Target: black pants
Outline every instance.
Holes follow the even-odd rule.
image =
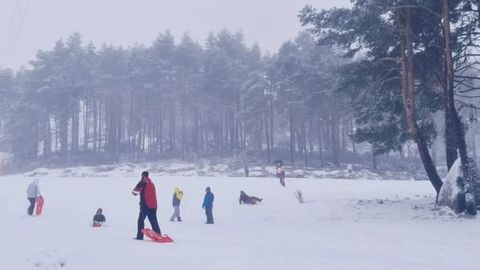
[[[142,228],[143,230],[145,225],[144,222],[146,217],[148,217],[148,219],[152,227],[152,230],[158,233],[159,234],[161,234],[160,227],[159,227],[156,213],[157,209],[156,208],[152,208],[144,207],[141,206],[137,224],[137,229],[138,227],[137,234],[137,239],[143,239],[143,237]]]
[[[205,207],[205,211],[207,219],[207,224],[214,224],[213,213],[213,207]]]
[[[31,215],[33,214],[33,211],[35,207],[36,199],[37,198],[27,198],[30,203],[30,206],[28,208],[28,214]]]
[[[280,184],[285,187],[286,186],[285,183],[285,177],[283,176],[281,177],[280,178]]]

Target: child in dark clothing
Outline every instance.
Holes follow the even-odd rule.
[[[106,219],[105,216],[101,213],[103,212],[102,208],[98,208],[96,213],[93,218],[93,221],[92,226],[97,227],[98,227],[102,226],[105,221],[106,223]]]
[[[242,203],[249,204],[256,204],[258,202],[262,202],[263,200],[262,198],[254,197],[256,196],[251,196],[247,195],[244,191],[241,191],[240,194],[239,203],[242,204]]]

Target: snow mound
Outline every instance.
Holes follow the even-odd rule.
[[[438,206],[445,206],[449,207],[453,210],[458,213],[465,211],[465,194],[463,190],[463,173],[461,168],[462,164],[459,157],[454,163],[450,169],[446,177],[438,196]]]

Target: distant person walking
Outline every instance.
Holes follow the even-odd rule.
[[[285,187],[286,186],[285,181],[285,172],[282,167],[283,163],[281,160],[277,160],[276,162],[275,160],[276,171],[276,175],[278,179],[279,177],[280,184]]]
[[[208,187],[205,189],[206,193],[204,197],[202,208],[205,209],[205,212],[207,220],[206,224],[214,224],[213,213],[213,207],[214,195],[211,191],[210,187]]]
[[[249,168],[248,164],[245,164],[244,170],[245,176],[245,177],[249,177]]]
[[[152,228],[152,230],[161,235],[160,226],[159,228],[157,217],[157,206],[156,193],[154,184],[150,178],[148,172],[144,171],[141,175],[141,180],[137,184],[131,193],[136,196],[140,194],[140,208],[138,220],[137,225],[137,233],[136,240],[143,240],[143,235],[142,231],[144,228],[144,221],[147,216]]]
[[[28,186],[26,191],[27,195],[27,198],[30,203],[30,204],[27,210],[28,215],[33,215],[33,212],[35,208],[35,205],[37,197],[41,197],[41,192],[40,188],[39,181],[38,179],[34,179]]]
[[[177,221],[182,222],[182,220],[180,216],[180,203],[183,197],[183,191],[179,190],[181,189],[177,187],[175,187],[174,190],[172,202],[172,207],[174,208],[174,212],[169,220],[173,222],[177,217]]]

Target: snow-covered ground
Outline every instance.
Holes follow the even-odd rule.
[[[204,160],[194,163],[177,160],[162,160],[164,161],[137,163],[125,163],[106,165],[82,166],[52,169],[53,168],[38,168],[23,174],[25,176],[34,177],[38,176],[43,177],[57,176],[66,177],[115,177],[124,176],[133,177],[138,175],[138,171],[147,169],[159,176],[176,176],[180,177],[195,176],[218,177],[241,177],[245,176],[244,165],[227,161],[223,162],[213,162],[208,160]],[[394,174],[396,179],[412,179],[412,174],[407,174],[387,172],[381,175],[351,164],[343,168],[326,167],[321,169],[310,167],[296,167],[284,166],[287,178],[324,178],[347,179],[383,179],[388,176]],[[274,177],[276,170],[273,165],[248,165],[250,177]]]
[[[356,270],[395,269],[480,269],[476,255],[480,246],[480,220],[456,216],[446,209],[434,209],[433,189],[427,181],[336,180],[330,179],[287,179],[287,187],[283,189],[274,178],[248,178],[163,176],[151,174],[156,185],[159,205],[158,214],[161,229],[176,241],[170,244],[134,240],[138,210],[138,198],[130,194],[139,177],[114,176],[106,177],[39,177],[45,201],[44,212],[40,217],[27,217],[26,185],[34,178],[23,176],[0,176],[0,269],[110,269],[121,270],[144,269],[250,269],[297,269],[352,269]],[[215,225],[206,225],[201,205],[206,185],[210,186],[215,196],[214,211]],[[182,223],[170,222],[172,193],[175,186],[181,187],[185,194],[181,207]],[[263,203],[254,206],[237,204],[240,190],[264,198]],[[109,223],[103,228],[93,228],[89,226],[97,207],[102,207]],[[302,191],[306,203],[300,204],[293,194],[297,189]]]

